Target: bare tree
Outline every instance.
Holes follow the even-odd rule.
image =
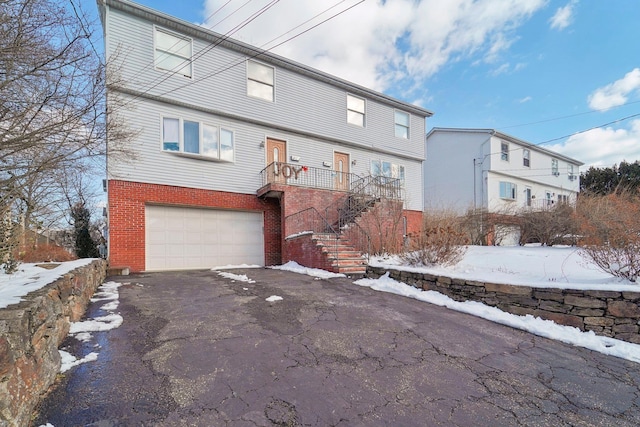
[[[67,209],[74,204],[66,203],[65,175],[82,173],[103,176],[107,133],[110,140],[110,155],[132,156],[125,146],[136,134],[124,124],[120,100],[110,95],[110,104],[115,109],[106,114],[106,87],[111,84],[120,84],[115,57],[107,66],[95,48],[94,33],[95,23],[91,22],[78,0],[0,0],[0,188],[12,188],[17,201],[14,221],[22,222],[25,227],[60,221],[62,217],[60,209]],[[92,162],[99,165],[99,171],[87,167]]]

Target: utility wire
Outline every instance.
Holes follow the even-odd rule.
[[[364,2],[366,0],[360,0],[360,1],[349,7],[329,17],[315,25],[312,26],[305,30],[300,32],[289,38],[267,49],[255,49],[257,52],[249,57],[248,59],[253,59],[262,55],[306,33],[331,20],[353,8]],[[186,83],[182,85],[162,93],[158,96],[163,96],[188,86],[205,80],[237,66],[245,63],[246,59],[242,58],[235,63],[233,63],[221,69],[206,75],[196,81]],[[317,71],[310,68],[310,71],[315,74],[321,74]]]

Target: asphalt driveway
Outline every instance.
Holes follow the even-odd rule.
[[[147,274],[116,278],[127,285],[120,287],[120,308],[125,323],[113,331],[97,333],[91,346],[68,339],[76,354],[90,352],[96,340],[100,346],[98,361],[72,368],[42,405],[33,425],[49,422],[55,426],[433,426],[635,426],[640,424],[640,365],[540,337],[445,308],[353,285],[350,279],[320,280],[294,273],[268,269],[232,270],[249,276],[255,283],[235,282],[210,271]],[[91,316],[99,314],[98,303],[87,312]],[[282,301],[265,301],[271,295],[282,296]]]

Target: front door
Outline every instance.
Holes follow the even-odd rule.
[[[282,163],[286,163],[286,142],[281,140],[267,138],[266,148],[267,152],[266,160],[267,166],[272,165],[272,167],[267,170],[268,180],[269,183],[278,182],[285,182],[285,179],[281,172]]]
[[[340,190],[349,190],[349,154],[338,152],[334,152],[334,172],[335,170],[334,188]]]

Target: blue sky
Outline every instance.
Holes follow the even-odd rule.
[[[336,17],[275,48],[276,53],[433,111],[435,115],[427,121],[427,127],[464,127],[493,128],[580,160],[587,165],[610,166],[623,160],[630,162],[640,159],[640,4],[632,0],[385,0],[279,0],[137,0],[142,4],[187,21],[201,23],[219,33],[234,31],[232,36],[248,43],[268,48],[284,39],[264,44],[302,24],[283,38],[291,37],[348,8]],[[238,30],[233,29],[263,7],[268,10]]]

